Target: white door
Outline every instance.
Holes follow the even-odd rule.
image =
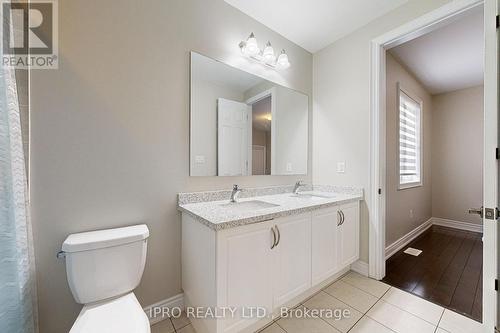
[[[485,207],[483,223],[483,321],[485,332],[493,332],[495,327],[499,327],[500,320],[498,310],[499,295],[495,290],[495,280],[499,277],[498,256],[498,244],[499,238],[495,207],[498,207],[498,188],[499,184],[498,167],[495,151],[499,147],[498,128],[498,32],[496,26],[496,16],[498,12],[498,0],[485,0],[484,6],[485,32],[484,91],[484,146],[483,169],[483,207]],[[493,216],[487,212],[493,212]]]
[[[336,273],[338,265],[337,236],[337,227],[340,222],[340,215],[336,207],[316,211],[312,213],[311,233],[312,271],[312,284],[315,285]]]
[[[265,146],[253,145],[252,148],[252,175],[265,175],[266,173],[266,150]]]
[[[351,203],[353,204],[348,204],[338,207],[341,221],[340,221],[337,232],[337,240],[339,259],[339,267],[344,267],[356,261],[359,257],[359,203]]]
[[[276,221],[277,244],[273,250],[274,254],[273,276],[274,282],[273,294],[274,298],[273,305],[275,309],[297,296],[306,290],[311,286],[311,228],[311,214],[304,214],[302,215],[284,218]]]
[[[248,116],[251,108],[247,104],[226,99],[217,98],[218,132],[218,153],[218,176],[237,176],[248,175],[248,153],[249,149],[248,136]]]
[[[247,226],[221,231],[219,245],[219,255],[222,259],[219,264],[217,283],[220,294],[220,300],[219,307],[234,307],[238,309],[234,319],[229,316],[223,322],[223,332],[238,332],[258,319],[255,315],[254,319],[243,318],[244,314],[241,309],[253,307],[264,307],[270,314],[272,310],[273,294],[272,276],[273,254],[271,248],[273,241],[271,228],[275,224],[265,223],[260,223]]]

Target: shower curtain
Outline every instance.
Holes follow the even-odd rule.
[[[0,332],[11,333],[29,333],[36,332],[36,298],[34,265],[28,207],[27,181],[21,132],[19,108],[14,70],[0,65]]]

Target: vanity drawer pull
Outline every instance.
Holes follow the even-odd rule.
[[[272,250],[277,244],[276,243],[276,234],[273,226],[271,229],[273,236],[273,243],[271,247]]]
[[[338,210],[337,213],[338,217],[338,221],[337,226],[342,226],[345,221],[345,216],[342,210]]]
[[[276,232],[277,230],[278,237],[277,241],[276,246],[278,246],[280,242],[280,232],[278,227],[277,226],[276,224],[275,226]]]

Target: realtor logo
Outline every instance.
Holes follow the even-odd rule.
[[[10,67],[28,69],[55,69],[58,67],[57,4],[56,0],[36,0],[11,2],[10,0],[1,0],[1,17],[2,21],[1,30],[1,35],[2,65]]]

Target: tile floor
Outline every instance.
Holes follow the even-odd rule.
[[[264,329],[260,333],[388,333],[472,333],[481,332],[481,324],[473,320],[406,292],[375,280],[367,278],[354,272],[350,272],[339,280],[331,284],[318,293],[303,302],[298,306],[310,309],[350,309],[350,317],[339,320],[328,318],[313,318],[303,319],[290,317],[278,319]],[[186,316],[175,319],[168,319],[152,326],[152,333],[196,333]]]

